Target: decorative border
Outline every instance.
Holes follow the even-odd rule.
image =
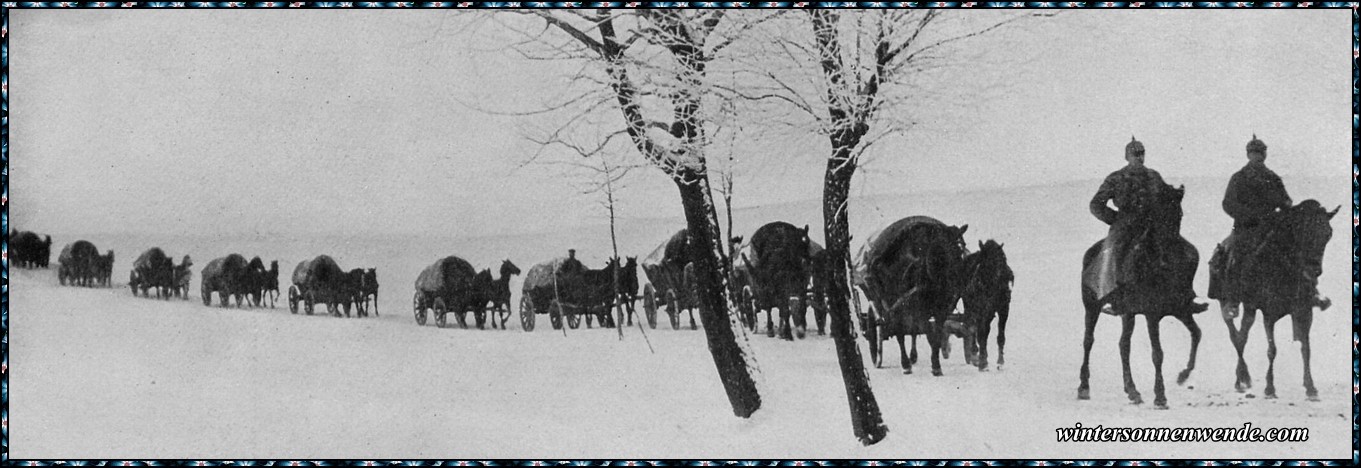
[[[1361,359],[1357,353],[1361,340],[1361,256],[1361,144],[1361,69],[1357,67],[1361,52],[1361,2],[1346,2],[4,2],[0,3],[0,126],[0,234],[0,332],[0,461],[5,465],[24,466],[217,467],[281,466],[286,467],[459,466],[820,466],[843,465],[868,466],[989,466],[1008,465],[1031,466],[1348,466],[1361,464],[1361,403]],[[451,461],[427,460],[136,460],[11,460],[8,418],[9,259],[8,246],[10,229],[8,196],[9,182],[9,10],[17,8],[440,8],[497,9],[516,8],[815,8],[1044,8],[1067,9],[1106,8],[1351,8],[1353,24],[1353,296],[1352,300],[1353,366],[1353,454],[1350,460],[1101,460],[870,460],[816,461],[762,460],[662,460],[632,461],[610,460],[473,460]]]

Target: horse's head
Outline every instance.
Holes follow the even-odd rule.
[[[1309,199],[1280,213],[1275,219],[1276,228],[1270,230],[1267,242],[1276,242],[1289,247],[1284,249],[1295,263],[1308,275],[1309,279],[1314,280],[1322,273],[1322,261],[1324,250],[1332,235],[1332,229],[1329,222],[1340,210],[1340,206],[1331,211],[1326,210],[1318,201]]]
[[[277,277],[278,271],[278,261],[273,259],[270,263],[270,267],[269,272],[273,274],[273,276]]]
[[[181,264],[180,265],[181,267],[186,268],[192,267],[193,263],[191,258],[189,255],[185,255],[182,260]]]
[[[521,270],[513,263],[509,259],[505,259],[501,265],[499,273],[503,277],[508,277],[514,275],[521,274]]]
[[[365,278],[366,284],[370,285],[372,288],[376,288],[378,285],[378,279],[377,277],[376,268],[370,268],[365,271]]]
[[[1150,229],[1153,235],[1160,238],[1164,237],[1179,236],[1183,213],[1181,205],[1185,192],[1184,186],[1176,187],[1165,184],[1150,198],[1148,205],[1143,207],[1140,214],[1144,222]]]

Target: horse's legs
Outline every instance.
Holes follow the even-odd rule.
[[[918,361],[917,344],[917,335],[912,335],[911,342],[912,340],[912,347],[910,355],[910,362],[915,365]]]
[[[1264,329],[1266,334],[1268,347],[1267,354],[1269,363],[1266,378],[1266,387],[1264,391],[1264,398],[1271,399],[1276,398],[1276,393],[1274,385],[1274,359],[1277,353],[1277,349],[1274,337],[1274,326],[1279,317],[1274,317],[1268,314],[1264,313]]]
[[[905,342],[904,335],[899,334],[896,338],[900,348],[900,362],[905,374],[911,374],[913,361],[909,359],[905,347]],[[915,354],[915,346],[913,351]],[[913,339],[915,340],[915,335]]]
[[[1094,342],[1094,328],[1101,314],[1095,309],[1089,307],[1086,311],[1085,318],[1085,326],[1083,344],[1083,361],[1080,371],[1080,385],[1078,391],[1078,398],[1082,400],[1090,399],[1089,380],[1090,373],[1089,368],[1090,352]],[[1001,365],[1001,344],[999,341],[999,366]],[[999,326],[999,340],[1002,332],[1000,323]]]
[[[1195,366],[1197,356],[1198,346],[1202,336],[1201,329],[1195,321],[1193,314],[1175,315],[1186,327],[1190,333],[1192,340],[1190,354],[1185,369],[1178,374],[1177,384],[1182,386],[1189,377]]]
[[[988,367],[988,361],[987,340],[990,332],[992,317],[990,316],[977,321],[975,335],[972,339],[974,339],[978,348],[975,363],[980,371],[986,371]]]
[[[1303,379],[1306,392],[1306,397],[1311,401],[1319,401],[1318,393],[1313,381],[1311,372],[1310,359],[1311,352],[1309,338],[1309,333],[1312,323],[1312,310],[1301,311],[1297,310],[1291,314],[1294,327],[1296,340],[1300,342],[1300,347],[1303,365]]]
[[[1001,367],[1004,363],[1004,348],[1006,340],[1006,336],[1005,331],[1009,313],[1009,306],[1004,306],[997,312],[998,322],[998,327],[997,342],[998,352],[997,365],[1000,371]]]
[[[1130,365],[1130,349],[1132,333],[1135,325],[1134,314],[1128,313],[1121,316],[1122,320],[1122,331],[1119,345],[1121,357],[1124,385],[1125,390],[1130,401],[1135,404],[1141,404],[1143,400],[1140,395],[1133,380]]]
[[[1152,361],[1154,366],[1155,376],[1154,390],[1155,394],[1154,406],[1158,409],[1167,409],[1165,393],[1165,388],[1162,371],[1162,366],[1164,355],[1161,345],[1160,336],[1160,328],[1159,324],[1161,316],[1151,314],[1146,316],[1146,327],[1148,332],[1152,354]]]
[[[770,309],[766,309],[765,312],[767,316],[767,326],[766,333],[767,337],[775,337],[775,331],[774,324],[772,318],[772,313]]]
[[[1250,372],[1243,356],[1249,336],[1250,329],[1255,322],[1257,313],[1255,305],[1243,304],[1241,326],[1235,331],[1232,324],[1232,319],[1228,319],[1231,333],[1231,338],[1238,354],[1238,361],[1236,371],[1235,390],[1242,392],[1251,387],[1251,381]]]
[[[947,338],[944,324],[944,320],[934,320],[928,328],[927,337],[928,343],[932,350],[931,363],[933,376],[943,376],[940,362],[941,356],[941,352],[944,342]]]

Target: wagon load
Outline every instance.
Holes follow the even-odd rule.
[[[229,296],[235,296],[239,307],[245,302],[244,296],[253,293],[248,284],[247,260],[241,254],[230,254],[230,255],[210,261],[201,272],[201,293],[204,305],[211,305],[211,293],[218,292],[220,299],[220,303],[224,308],[227,304]]]
[[[140,291],[143,296],[149,296],[150,288],[156,288],[160,298],[169,298],[176,286],[175,269],[172,259],[165,254],[163,250],[157,247],[153,247],[143,253],[134,261],[128,284],[134,296]]]
[[[289,290],[289,303],[291,312],[296,314],[300,302],[306,314],[311,315],[315,304],[326,304],[328,313],[337,317],[340,313],[340,305],[344,308],[345,315],[349,316],[351,304],[354,294],[347,275],[332,258],[326,255],[319,255],[313,259],[300,262],[295,268],[292,277],[293,285]]]
[[[465,260],[456,256],[449,256],[438,260],[423,270],[416,279],[413,300],[414,315],[418,325],[425,325],[427,314],[434,313],[437,326],[443,328],[447,322],[446,314],[453,313],[460,327],[466,328],[466,312],[473,311],[479,327],[485,323],[485,306],[489,299],[491,276],[489,269],[479,273]]]
[[[59,282],[63,285],[67,284],[88,286],[93,285],[98,276],[99,258],[98,249],[88,241],[80,240],[65,246],[59,254],[59,266],[58,270]]]

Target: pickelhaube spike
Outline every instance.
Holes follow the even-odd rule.
[[[1246,146],[1246,151],[1250,153],[1265,153],[1267,147],[1264,142],[1258,139],[1254,132],[1252,140],[1249,141]]]
[[[1131,140],[1127,145],[1125,150],[1127,156],[1134,153],[1143,153],[1145,150],[1143,144],[1140,142],[1132,135]]]

